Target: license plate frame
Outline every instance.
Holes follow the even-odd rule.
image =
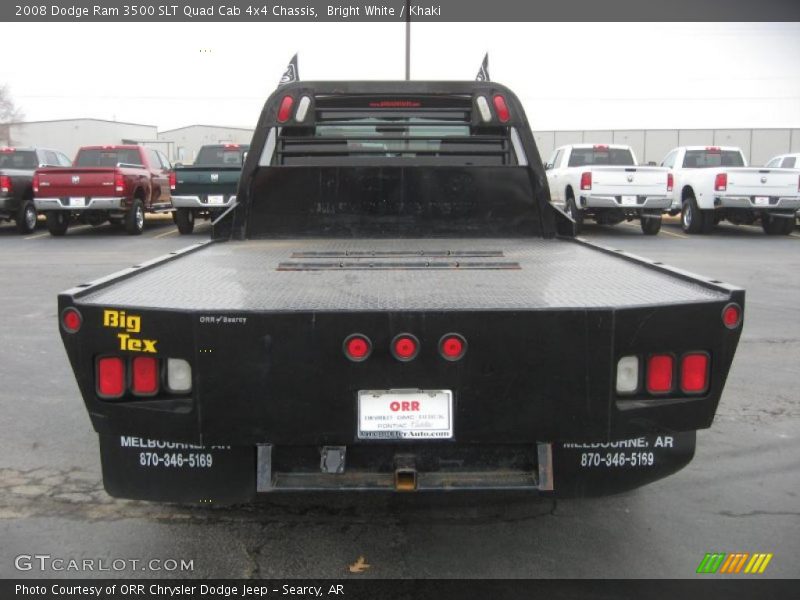
[[[754,205],[757,206],[769,206],[770,204],[770,197],[768,196],[755,196],[754,199]]]
[[[69,207],[74,208],[84,208],[86,205],[86,197],[68,197],[68,203]]]
[[[453,407],[453,391],[448,390],[391,389],[389,390],[359,390],[356,395],[357,413],[357,436],[359,440],[452,440],[454,420]]]
[[[638,197],[635,195],[622,195],[620,198],[620,204],[623,206],[634,206],[638,205]]]
[[[225,199],[224,195],[208,195],[208,205],[222,205],[225,203]]]

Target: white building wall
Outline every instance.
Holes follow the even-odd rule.
[[[66,120],[14,123],[9,125],[9,145],[44,147],[60,150],[72,159],[80,147],[90,145],[120,144],[125,140],[134,140],[138,141],[155,140],[157,136],[157,128],[154,126],[90,119]]]

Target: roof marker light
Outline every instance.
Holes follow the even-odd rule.
[[[507,123],[510,119],[510,112],[505,99],[502,95],[496,94],[498,95],[494,95],[493,100],[494,105],[497,115],[498,119],[503,123]]]
[[[296,113],[295,114],[295,120],[299,122],[304,122],[307,116],[311,101],[309,96],[302,96],[299,101]]]
[[[492,119],[492,115],[490,107],[486,96],[477,96],[476,102],[481,118],[483,122],[490,122]]]
[[[288,95],[283,98],[281,102],[278,110],[277,117],[278,122],[283,123],[287,122],[291,116],[291,110],[293,106],[294,102],[293,97]]]

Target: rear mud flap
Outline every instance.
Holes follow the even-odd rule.
[[[561,443],[553,445],[553,474],[555,495],[559,497],[576,497],[608,495],[632,489],[671,475],[687,465],[695,455],[696,431],[669,434],[651,435],[605,443]]]
[[[209,504],[228,504],[249,502],[255,499],[255,447],[205,446],[168,442],[133,436],[99,435],[104,487],[111,496],[155,501]]]

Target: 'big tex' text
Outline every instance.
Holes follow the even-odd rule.
[[[125,331],[117,334],[120,345],[120,350],[124,350],[137,352],[157,353],[156,347],[157,340],[143,339],[136,338],[131,334],[137,334],[141,332],[141,317],[137,315],[125,314],[127,312],[110,309],[103,310],[103,326],[108,328],[121,329]]]

